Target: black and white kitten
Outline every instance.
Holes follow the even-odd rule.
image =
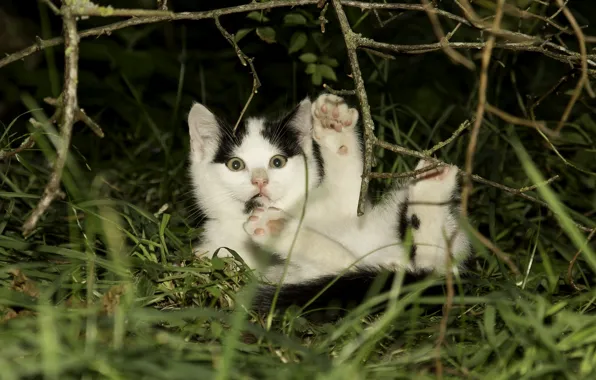
[[[422,174],[388,193],[376,206],[369,203],[363,217],[356,214],[363,165],[361,143],[355,130],[359,115],[356,109],[349,108],[341,97],[323,93],[313,103],[307,98],[283,119],[274,121],[263,118],[250,118],[233,133],[232,129],[201,104],[194,104],[188,118],[191,141],[190,173],[196,198],[207,219],[201,240],[195,251],[196,256],[211,255],[219,248],[227,247],[237,252],[251,268],[256,269],[268,282],[283,282],[278,303],[282,307],[306,302],[339,274],[346,271],[329,291],[331,297],[363,297],[371,280],[380,272],[404,269],[415,277],[421,273],[446,273],[448,254],[455,264],[451,269],[460,268],[471,252],[469,240],[459,227],[453,201],[457,188],[457,167],[444,166]],[[265,310],[270,304],[275,286],[263,285],[257,295],[258,308]],[[411,245],[405,246],[408,231],[411,231]],[[419,169],[429,165],[423,159],[415,168]],[[286,263],[289,269],[282,279]],[[324,296],[316,303],[327,302]]]

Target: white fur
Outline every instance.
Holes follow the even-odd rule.
[[[356,216],[362,169],[360,144],[354,130],[359,112],[350,108],[337,96],[323,93],[311,104],[307,98],[300,104],[293,125],[305,134],[300,143],[306,155],[290,158],[283,169],[268,168],[270,157],[281,153],[260,134],[264,119],[252,118],[247,121],[248,134],[233,154],[245,160],[246,168],[239,172],[230,171],[225,165],[211,162],[220,140],[213,115],[202,105],[194,104],[189,116],[191,143],[191,175],[197,200],[209,219],[196,254],[213,253],[218,247],[229,247],[242,256],[249,266],[259,270],[269,281],[280,281],[284,268],[280,265],[262,265],[259,258],[274,253],[290,261],[284,282],[294,283],[363,266],[379,266],[388,268],[429,269],[442,273],[449,269],[445,266],[449,250],[458,263],[470,253],[469,243],[447,205],[455,188],[457,169],[453,167],[441,168],[433,178],[419,178],[405,187],[393,189],[378,205],[368,205],[364,217]],[[409,221],[415,213],[420,222],[420,228],[411,230],[417,254],[414,263],[409,262],[409,247],[404,247],[397,234],[398,210],[406,199],[409,203],[407,215]],[[243,213],[244,203],[258,192],[250,177],[256,170],[270,182],[264,187],[269,199],[263,198],[265,207],[255,209],[249,217]],[[319,144],[324,163],[325,176],[320,184],[312,143],[313,139]],[[448,249],[446,238],[455,234],[453,242]],[[426,161],[420,161],[418,169],[427,165]],[[307,202],[303,216],[305,197]]]

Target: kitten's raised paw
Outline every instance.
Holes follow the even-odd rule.
[[[440,182],[451,179],[455,179],[458,171],[457,167],[453,165],[442,165],[416,175],[415,178],[419,181],[433,180],[434,181]],[[422,159],[416,166],[415,170],[420,170],[427,167],[435,165],[432,162]]]
[[[421,201],[446,202],[451,199],[457,187],[457,180],[458,168],[453,165],[442,165],[430,170],[417,174],[413,185],[410,191],[412,199],[416,199]],[[431,161],[421,160],[414,170],[418,170],[434,165]]]
[[[314,138],[320,143],[335,151],[341,155],[345,155],[349,153],[347,140],[343,139],[342,133],[349,129],[353,134],[353,129],[358,119],[358,111],[353,108],[349,108],[344,99],[338,96],[330,94],[321,94],[315,101],[312,106],[312,115],[314,119]]]
[[[245,222],[244,227],[245,232],[255,241],[262,241],[272,237],[275,237],[279,236],[284,227],[286,220],[283,211],[274,207],[263,208],[257,207],[252,212],[247,221]]]
[[[321,94],[312,105],[312,112],[313,116],[320,121],[323,128],[329,129],[333,129],[337,132],[341,132],[343,128],[349,128],[354,126],[358,118],[358,110],[351,108],[349,108],[343,98],[332,94]]]

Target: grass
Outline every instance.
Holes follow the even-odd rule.
[[[503,222],[532,207],[513,201],[504,206],[475,213],[480,223],[494,224],[489,230],[496,243],[518,238],[520,245],[510,249],[525,276],[513,279],[505,267],[480,246],[473,276],[457,284],[453,309],[450,313],[446,338],[440,350],[435,349],[442,312],[430,306],[444,303],[444,297],[424,298],[416,291],[400,296],[385,315],[365,316],[372,304],[365,305],[336,324],[314,324],[290,311],[267,328],[266,320],[246,312],[237,297],[252,277],[236,259],[193,260],[189,246],[198,234],[187,194],[171,192],[182,200],[177,204],[159,205],[160,192],[167,192],[185,181],[176,170],[165,171],[122,163],[119,173],[101,171],[90,178],[74,159],[69,167],[70,182],[69,193],[86,194],[81,202],[69,199],[56,203],[31,238],[23,238],[18,229],[37,199],[49,171],[43,160],[36,160],[39,152],[31,151],[1,165],[3,189],[0,199],[5,210],[0,226],[0,310],[4,322],[0,323],[0,379],[42,378],[179,379],[193,377],[218,378],[302,378],[313,375],[319,378],[435,378],[438,355],[443,364],[443,378],[588,378],[596,373],[596,318],[593,313],[596,296],[592,289],[572,293],[562,279],[566,262],[553,255],[554,236],[550,236],[558,221],[570,239],[559,233],[560,254],[567,260],[580,245],[588,260],[578,262],[578,282],[591,283],[593,253],[582,234],[575,227],[555,190],[539,188],[538,193],[559,212],[557,220],[539,213],[522,222],[529,228],[520,239],[518,228],[506,229]],[[532,183],[544,181],[541,174],[518,139],[513,145]],[[52,148],[45,133],[37,134],[38,149],[50,156]],[[162,175],[173,182],[169,187],[154,179]]]

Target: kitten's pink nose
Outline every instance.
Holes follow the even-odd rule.
[[[260,189],[264,187],[264,186],[268,184],[268,179],[264,178],[252,178],[251,182],[252,184],[257,186]]]

